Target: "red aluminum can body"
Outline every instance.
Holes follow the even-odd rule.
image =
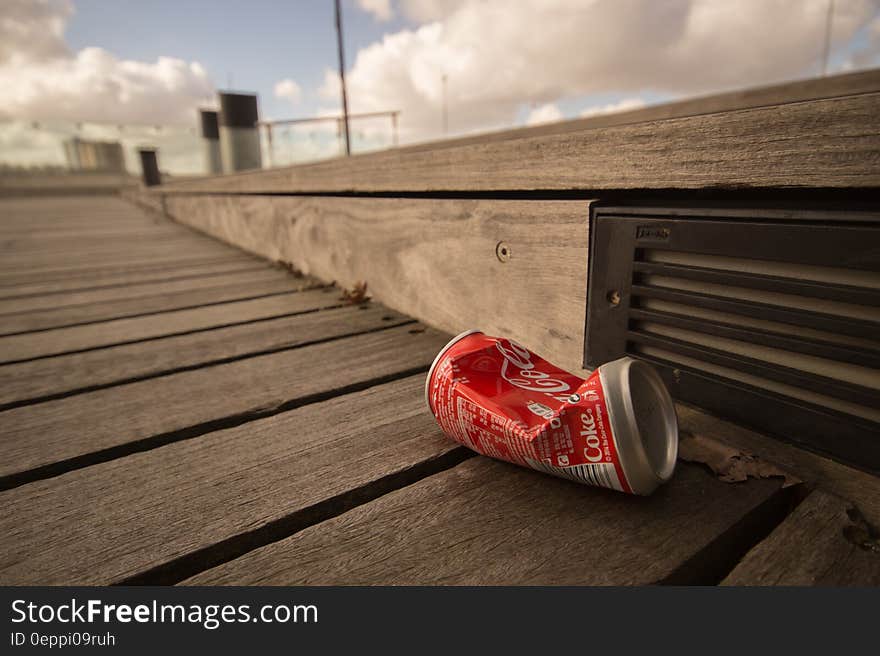
[[[512,340],[488,336],[475,330],[457,336],[437,355],[426,380],[426,401],[445,434],[478,453],[576,481],[633,494],[648,494],[671,476],[677,452],[677,426],[673,404],[660,378],[648,364],[627,358],[602,366],[585,379],[561,370]]]

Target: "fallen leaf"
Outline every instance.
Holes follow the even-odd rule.
[[[681,433],[679,445],[679,458],[685,461],[703,464],[710,468],[721,481],[731,483],[742,482],[750,478],[765,478],[780,477],[784,479],[783,488],[800,483],[800,479],[753,454],[736,449],[716,440],[697,434]]]
[[[360,281],[355,283],[354,287],[350,290],[344,289],[340,300],[342,300],[352,304],[359,304],[368,300],[367,293],[367,281]]]
[[[304,275],[292,262],[285,261],[280,259],[275,262],[276,266],[277,266],[286,270],[293,276],[298,278]]]

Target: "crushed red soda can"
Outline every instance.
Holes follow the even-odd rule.
[[[677,456],[678,430],[673,402],[661,378],[650,364],[627,357],[599,366],[586,380],[559,369],[512,340],[488,336],[478,331],[468,331],[454,338],[437,354],[426,379],[426,402],[447,436],[479,453],[589,485],[604,487],[632,494],[647,495],[672,477]]]

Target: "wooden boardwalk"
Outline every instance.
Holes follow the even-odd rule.
[[[842,500],[770,477],[732,484],[721,480],[704,464],[682,462],[672,483],[646,499],[581,486],[473,455],[442,436],[422,401],[425,371],[449,336],[372,302],[354,306],[340,299],[340,290],[275,266],[115,198],[9,198],[0,205],[0,584],[411,584],[880,583],[880,557],[872,531]]]

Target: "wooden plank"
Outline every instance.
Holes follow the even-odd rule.
[[[62,266],[48,265],[38,268],[34,266],[24,266],[20,269],[0,272],[0,286],[14,286],[35,282],[51,281],[68,278],[83,278],[129,272],[142,271],[152,271],[190,265],[224,262],[229,262],[236,258],[246,261],[251,260],[242,254],[217,252],[199,255],[173,255],[167,256],[160,254],[126,262],[122,261],[91,263],[83,261],[77,264],[67,264]]]
[[[238,263],[252,263],[256,258],[244,253],[196,257],[180,260],[165,260],[160,256],[150,261],[133,264],[129,263],[123,265],[83,266],[35,271],[29,269],[13,274],[0,275],[0,289],[18,288],[33,284],[69,282],[77,285],[97,279],[116,276],[135,276],[146,273],[159,273],[185,268]]]
[[[209,261],[205,263],[187,264],[165,268],[141,270],[137,269],[109,274],[101,274],[27,283],[11,286],[0,286],[0,298],[7,299],[81,291],[88,289],[105,289],[111,287],[188,278],[207,277],[225,273],[250,271],[268,267],[267,263],[257,258],[232,258],[230,262],[225,258],[219,262]]]
[[[104,247],[108,250],[133,243],[153,243],[158,244],[208,241],[204,237],[193,231],[184,229],[179,224],[165,223],[133,228],[127,226],[123,228],[115,226],[71,229],[66,227],[59,228],[56,223],[25,230],[0,231],[0,249],[18,252],[31,251],[35,252],[62,251],[66,247],[72,249]]]
[[[81,220],[86,219],[113,222],[113,217],[138,217],[144,220],[148,219],[147,213],[140,211],[132,212],[130,204],[117,197],[84,198],[72,196],[68,198],[53,197],[49,198],[30,197],[28,198],[0,199],[0,207],[3,211],[0,220],[0,227],[15,223],[27,223],[48,218],[71,219]]]
[[[589,585],[619,585],[650,584],[666,580],[716,538],[773,495],[779,484],[763,481],[733,487],[719,482],[697,467],[682,464],[671,482],[646,499],[589,487],[480,457],[428,478],[189,579],[186,584],[316,584]]]
[[[880,91],[880,71],[874,69],[846,74],[817,78],[811,78],[774,85],[747,88],[659,104],[631,110],[595,116],[511,129],[406,146],[400,150],[411,151],[451,147],[530,137],[534,137],[674,118],[679,118],[760,107],[853,95]]]
[[[176,254],[190,250],[198,254],[207,250],[218,252],[228,251],[228,247],[215,248],[216,243],[206,237],[186,234],[190,231],[180,231],[176,234],[162,235],[151,235],[135,234],[112,238],[105,237],[99,234],[73,238],[61,237],[56,239],[48,237],[31,239],[29,244],[20,239],[4,241],[4,256],[13,255],[20,261],[32,261],[39,266],[44,261],[67,263],[85,259],[99,258],[103,261],[112,260],[122,252],[138,256],[144,253],[167,253]]]
[[[69,196],[75,194],[86,195],[90,197],[99,194],[105,194],[112,195],[118,193],[119,189],[134,184],[135,179],[127,174],[113,174],[91,173],[84,174],[68,173],[59,175],[34,173],[26,175],[8,175],[0,176],[0,197],[35,196],[42,198],[46,196]]]
[[[326,281],[335,280],[349,289],[358,281],[367,281],[370,294],[386,305],[451,333],[476,327],[488,332],[513,337],[555,363],[573,371],[582,371],[586,292],[589,203],[582,201],[457,200],[382,198],[192,196],[168,198],[168,211],[178,220],[268,259],[290,261],[299,269]],[[495,249],[502,241],[510,251],[506,262],[500,261]]]
[[[430,429],[422,398],[423,376],[415,376],[225,430],[34,483],[0,494],[0,503],[8,510],[0,515],[0,581],[4,584],[106,584],[118,582],[199,551],[198,561],[209,565],[213,557],[233,554],[240,544],[279,530],[289,532],[351,504],[351,496],[371,498],[391,485],[404,484],[461,448]]]
[[[410,151],[395,149],[278,169],[196,179],[158,187],[155,193],[234,192],[399,192],[564,190],[689,189],[793,187],[864,188],[880,186],[880,92],[867,94],[615,126],[452,147]]]
[[[99,248],[86,248],[61,254],[55,253],[19,253],[5,254],[0,269],[0,275],[11,273],[16,274],[22,269],[33,271],[47,269],[80,267],[84,264],[91,266],[124,265],[130,263],[149,263],[159,254],[163,260],[184,260],[208,256],[220,257],[230,253],[230,247],[215,241],[206,240],[198,243],[188,242],[163,248],[159,248],[149,243],[141,245],[134,243],[123,249],[116,248],[108,250]]]
[[[132,318],[113,320],[87,325],[55,329],[0,338],[0,362],[18,361],[98,348],[167,336],[245,323],[252,321],[333,306],[338,302],[339,289],[326,288],[279,294],[261,298],[229,302],[189,309],[172,311]]]
[[[753,548],[721,584],[726,585],[769,585],[880,586],[880,541],[876,534],[872,535],[866,523],[850,516],[852,504],[820,491],[814,491],[768,537]]]
[[[373,379],[426,368],[449,337],[432,330],[417,332],[410,325],[385,330],[157,378],[5,411],[0,429],[0,477],[7,481],[12,475],[136,442],[153,439],[173,439],[176,434],[188,435],[243,421],[311,396],[331,393],[335,390]]]
[[[228,284],[219,283],[206,288],[158,295],[42,310],[21,314],[11,314],[0,317],[0,335],[8,335],[136,316],[258,297],[304,289],[315,286],[310,280],[287,276],[275,279],[266,279],[254,282],[233,282],[237,278],[247,278],[246,274],[234,274]]]
[[[248,323],[217,329],[18,363],[0,368],[0,374],[6,382],[0,390],[0,410],[30,400],[69,394],[73,391],[106,386],[239,358],[374,329],[378,326],[389,327],[411,322],[409,318],[376,304],[361,307],[351,306]],[[313,308],[340,306],[338,294],[306,292],[301,295],[314,298]]]
[[[164,214],[163,198],[160,194],[156,194],[142,185],[139,185],[120,190],[120,196],[135,205],[148,212],[158,215]]]
[[[699,410],[682,404],[677,404],[680,432],[704,436],[756,456],[794,474],[800,479],[854,503],[871,524],[880,527],[880,478],[859,470],[798,448],[779,440],[717,418]]]
[[[141,210],[118,198],[104,198],[90,199],[73,198],[59,199],[36,199],[16,200],[0,199],[0,235],[7,237],[46,234],[50,236],[66,233],[83,234],[105,231],[116,233],[147,231],[167,231],[173,227],[172,223],[154,214]]]
[[[171,296],[175,294],[232,285],[251,284],[257,291],[264,282],[290,281],[290,276],[287,272],[265,266],[247,271],[235,271],[211,276],[189,277],[175,280],[138,283],[99,289],[92,289],[80,291],[69,291],[63,295],[37,296],[7,300],[0,300],[0,324],[4,324],[10,316],[76,306],[91,305],[161,296]]]

